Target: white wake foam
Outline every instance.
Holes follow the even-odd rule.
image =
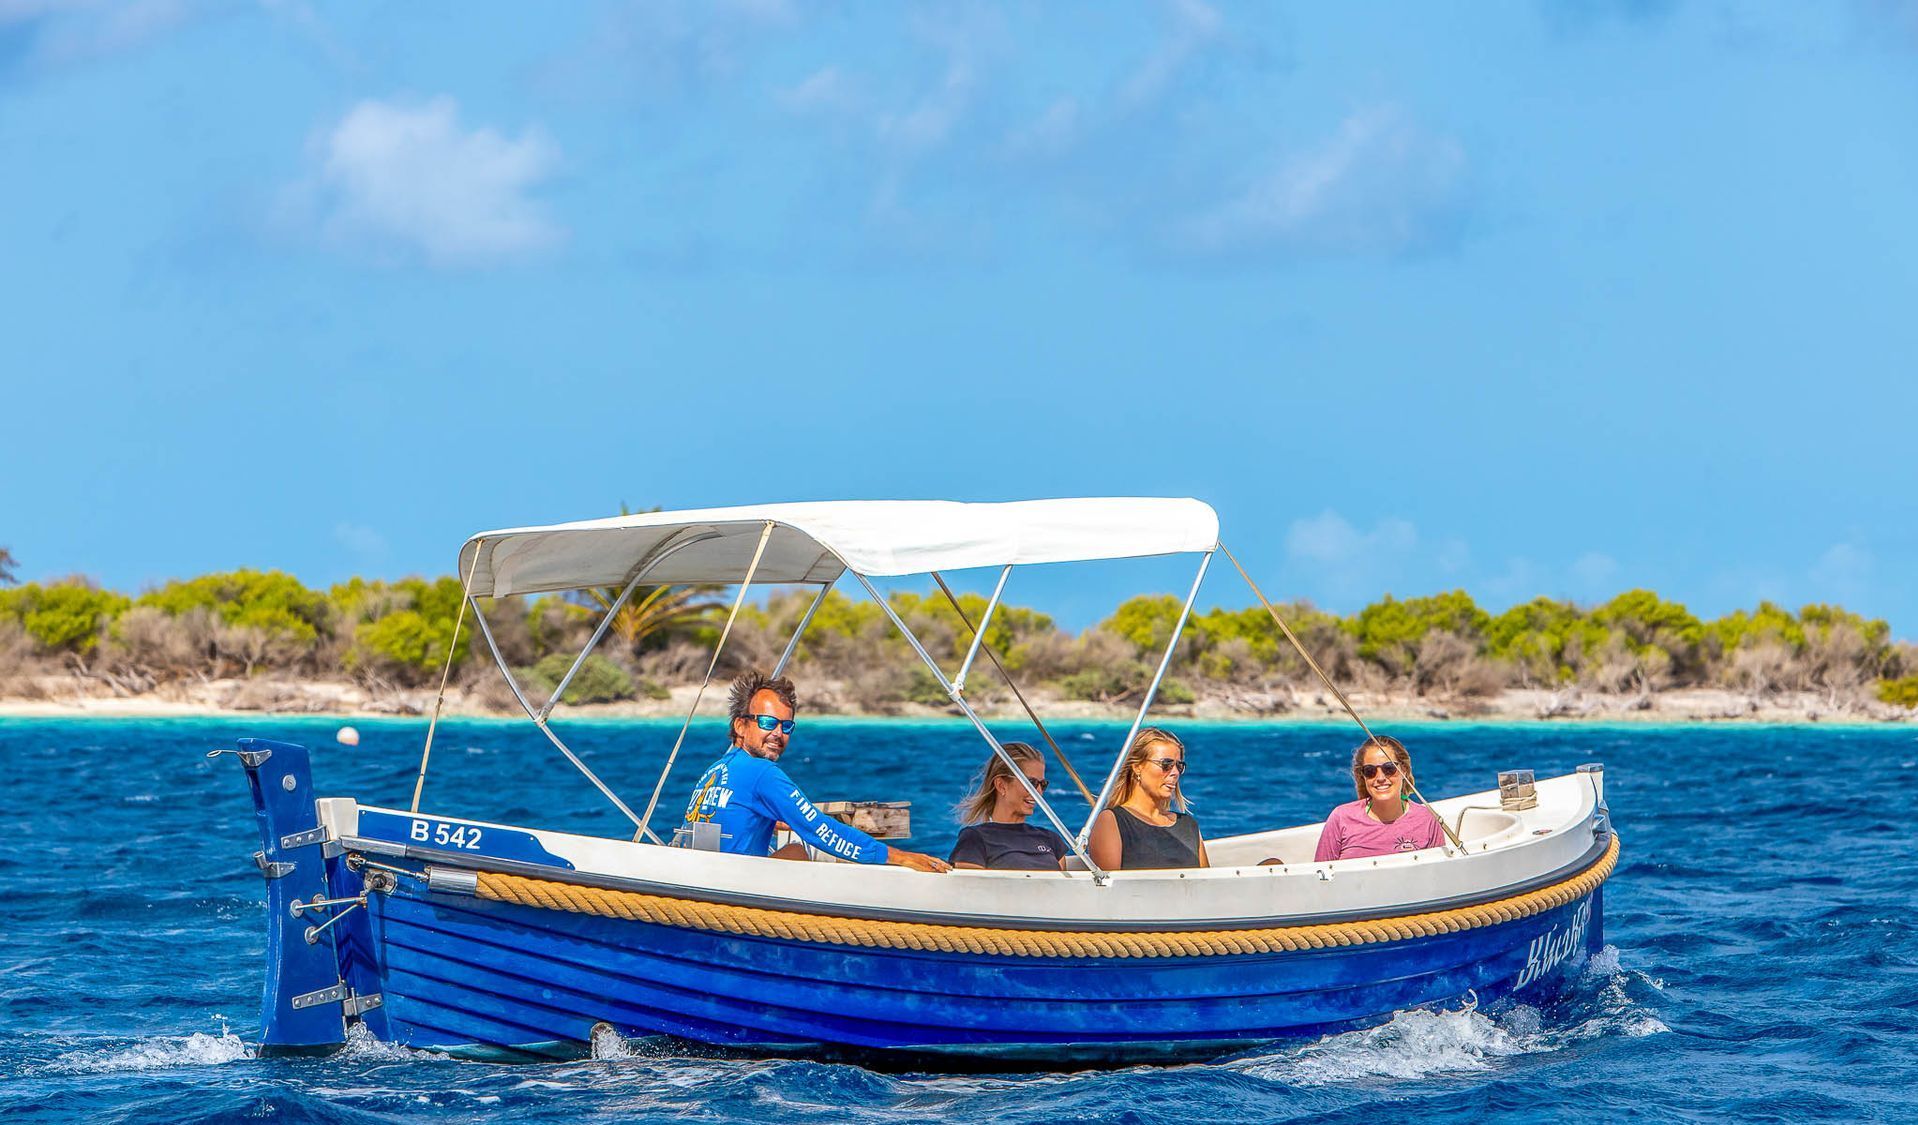
[[[377,1039],[364,1023],[356,1021],[348,1027],[339,1057],[361,1061],[373,1061],[447,1060],[450,1056],[440,1052],[413,1048]]]
[[[133,1045],[116,1049],[92,1049],[69,1052],[56,1059],[50,1069],[70,1073],[100,1073],[217,1065],[253,1058],[255,1052],[237,1036],[224,1029],[219,1035],[193,1033],[185,1037],[160,1037],[138,1041]]]
[[[1477,1011],[1415,1011],[1401,1013],[1379,1027],[1327,1037],[1303,1047],[1234,1065],[1251,1076],[1298,1086],[1316,1086],[1340,1083],[1414,1078],[1492,1069],[1498,1059],[1541,1049],[1521,1033],[1511,1032]]]
[[[1631,988],[1637,984],[1662,992],[1663,983],[1641,973],[1622,969],[1618,948],[1609,945],[1593,956],[1587,971],[1587,987],[1594,987],[1597,1011],[1578,1021],[1550,1026],[1538,1009],[1518,1004],[1491,1016],[1476,1010],[1401,1012],[1379,1027],[1325,1037],[1312,1043],[1228,1064],[1254,1077],[1300,1086],[1399,1080],[1492,1070],[1514,1057],[1555,1051],[1576,1043],[1611,1036],[1634,1038],[1670,1031],[1656,1015],[1631,997]]]

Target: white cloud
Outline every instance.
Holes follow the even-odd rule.
[[[208,5],[189,3],[185,0],[0,0],[0,28],[19,23],[34,28],[31,55],[34,61],[57,65],[96,60],[143,46],[202,13]]]
[[[1223,22],[1218,12],[1200,0],[1177,0],[1172,6],[1174,18],[1172,30],[1120,85],[1118,96],[1121,106],[1133,108],[1156,102],[1195,55],[1219,34]]]
[[[558,245],[566,234],[529,193],[555,172],[559,158],[556,146],[535,128],[511,139],[488,127],[463,128],[454,99],[439,97],[417,105],[369,100],[355,106],[317,142],[317,175],[294,193],[299,209],[313,208],[321,230],[333,240],[415,250],[437,265],[469,265],[523,256]]]
[[[1276,167],[1215,208],[1182,225],[1177,238],[1186,250],[1205,254],[1236,253],[1257,249],[1315,252],[1399,253],[1441,240],[1455,224],[1461,210],[1467,159],[1457,140],[1419,130],[1402,112],[1390,106],[1369,108],[1346,117],[1332,138],[1319,147],[1287,156]]]
[[[895,148],[910,151],[921,151],[941,144],[968,109],[975,83],[975,70],[969,58],[955,52],[938,86],[905,112],[881,114],[877,124],[877,132],[881,141]]]
[[[851,83],[838,67],[826,66],[795,85],[778,91],[777,98],[786,109],[795,113],[842,112],[855,106],[857,102]]]
[[[1295,560],[1327,566],[1346,566],[1365,562],[1383,554],[1402,554],[1417,544],[1416,529],[1406,520],[1389,518],[1379,522],[1368,532],[1361,532],[1336,512],[1329,510],[1314,517],[1294,521],[1288,528],[1286,539],[1287,553]]]
[[[1476,585],[1487,607],[1494,607],[1494,611],[1527,601],[1545,592],[1544,574],[1535,562],[1525,557],[1509,558],[1503,572]]]
[[[369,561],[377,561],[383,558],[387,551],[387,542],[379,532],[373,528],[341,521],[335,525],[334,534],[335,540],[357,556]]]
[[[1589,597],[1603,596],[1618,593],[1614,588],[1619,567],[1617,561],[1604,553],[1589,552],[1579,557],[1572,565],[1570,572],[1578,596]]]
[[[1078,99],[1069,95],[1055,99],[1035,121],[1009,132],[1006,143],[1007,150],[1017,155],[1057,156],[1069,149],[1083,129],[1084,110]]]
[[[1849,602],[1860,601],[1870,586],[1876,559],[1868,549],[1851,542],[1841,542],[1827,549],[1810,571],[1815,598],[1820,601]]]

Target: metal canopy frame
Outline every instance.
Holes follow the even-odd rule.
[[[971,705],[965,693],[965,681],[985,643],[984,639],[1014,566],[1002,566],[982,617],[972,628],[973,636],[957,673],[949,677],[870,579],[839,559],[842,574],[816,583],[819,589],[793,629],[772,674],[782,674],[796,654],[798,644],[839,578],[851,573],[927,667],[954,704],[1004,764],[1097,882],[1103,886],[1111,877],[1091,859],[1088,848],[1091,831],[1109,801],[1132,742],[1148,714],[1171,663],[1214,554],[1221,548],[1216,542],[1202,553],[1190,588],[1134,718],[1084,824],[1076,834],[1069,831],[1047,798],[1033,785]],[[559,751],[636,827],[635,839],[665,844],[647,825],[680,746],[676,741],[644,816],[636,813],[553,732],[548,720],[566,690],[634,592],[660,563],[684,548],[722,534],[712,529],[691,528],[666,540],[634,565],[620,592],[545,704],[535,709],[508,666],[476,597],[468,591],[464,594],[502,677],[526,714]],[[757,552],[713,653],[706,678],[679,733],[682,741],[711,677],[758,564]],[[759,541],[762,553],[775,522],[767,521]],[[822,558],[836,553],[822,543]],[[934,570],[930,575],[943,586],[945,580]],[[426,761],[422,761],[420,782],[423,786]]]
[[[656,844],[663,843],[647,823],[672,765],[670,756],[644,816],[635,813],[606,783],[571,750],[549,724],[549,718],[584,663],[604,637],[613,620],[645,578],[663,561],[692,544],[716,537],[720,533],[708,530],[671,538],[636,563],[626,583],[544,705],[535,709],[506,661],[477,598],[465,592],[464,603],[470,607],[499,672],[523,711],[571,764],[636,827],[635,840],[646,837]],[[836,580],[818,583],[820,589],[797,625],[780,658],[778,667],[783,669],[790,660],[803,633]],[[679,733],[682,739],[696,712],[704,690],[704,683]],[[707,682],[728,638],[723,630],[712,656]],[[426,768],[424,757],[412,809],[417,811]],[[742,584],[733,608],[735,616],[751,578]],[[773,525],[768,524],[762,536],[762,546]]]
[[[1214,551],[1207,551],[1202,556],[1191,587],[1136,715],[1103,785],[1076,839],[1077,846],[1084,847],[1101,812],[1105,809],[1127,757],[1131,744],[1141,727],[1183,635],[1185,625],[1207,571]]]
[[[882,609],[962,713],[992,749],[1098,883],[1103,884],[1111,877],[1089,855],[1088,844],[1092,828],[1108,801],[1131,744],[1151,706],[1173,656],[1216,547],[1203,553],[1195,577],[1163,654],[1133,722],[1083,827],[1076,835],[1070,832],[1043,794],[1030,781],[972,707],[964,692],[964,678],[974,662],[1013,566],[1003,567],[984,613],[974,627],[974,636],[958,674],[948,679],[937,662],[866,576],[853,572],[874,602]]]

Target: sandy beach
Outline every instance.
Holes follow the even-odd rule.
[[[1385,722],[1419,721],[1624,723],[1901,724],[1918,722],[1918,712],[1873,701],[1835,701],[1819,693],[1778,693],[1762,697],[1725,689],[1686,688],[1633,696],[1575,690],[1508,689],[1491,695],[1459,698],[1387,692],[1350,691],[1349,698],[1363,716]],[[238,679],[169,684],[142,694],[116,694],[72,676],[41,677],[32,698],[0,697],[0,718],[178,718],[319,715],[358,718],[425,716],[433,709],[434,693],[426,689],[373,693],[351,682]],[[1154,705],[1153,716],[1211,721],[1319,722],[1344,720],[1344,712],[1328,692],[1282,690],[1203,696],[1191,703]],[[667,698],[559,707],[556,715],[581,719],[682,718],[698,693],[696,685],[678,685]],[[812,712],[852,718],[932,719],[959,714],[955,709],[904,703],[887,712],[863,711],[840,703],[848,694],[836,683],[802,684],[802,702]],[[1029,697],[1043,720],[1131,720],[1137,705],[1054,698],[1038,692]],[[470,691],[448,691],[441,714],[456,717],[514,718],[521,712],[501,709]],[[974,701],[979,711],[990,719],[1022,719],[1023,713],[1008,695]],[[702,716],[724,715],[724,684],[708,688],[698,707]]]

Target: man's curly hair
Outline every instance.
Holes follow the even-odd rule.
[[[770,677],[755,669],[741,673],[731,682],[729,698],[730,720],[749,720],[752,715],[752,701],[755,695],[762,691],[772,691],[796,716],[799,706],[794,683],[786,677]]]

